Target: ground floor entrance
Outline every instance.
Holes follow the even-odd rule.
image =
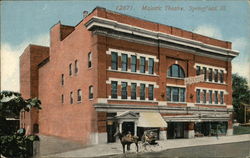
[[[169,139],[173,139],[184,138],[184,131],[186,123],[182,122],[170,122],[168,123],[167,138]]]

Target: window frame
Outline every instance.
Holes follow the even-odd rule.
[[[78,60],[75,60],[74,64],[75,66],[74,72],[77,76],[78,72]]]
[[[224,71],[222,70],[221,69],[219,75],[220,73],[220,83],[224,83]]]
[[[61,103],[64,104],[64,94],[61,94]]]
[[[140,85],[140,100],[145,100],[146,96],[146,92],[145,94],[146,90],[146,85],[142,83]]]
[[[213,102],[213,91],[211,90],[209,90],[209,104],[212,104]]]
[[[224,92],[222,91],[220,91],[220,104],[224,104]]]
[[[69,66],[69,76],[72,76],[73,72],[72,74],[72,63],[70,63]]]
[[[213,81],[213,69],[211,68],[209,68],[208,81],[211,82]]]
[[[201,69],[203,70],[204,78],[205,82],[207,79],[207,69],[208,68],[204,67]]]
[[[186,88],[182,87],[167,86],[166,89],[166,99],[168,102],[179,103],[186,103]],[[174,100],[174,91],[176,88],[178,95],[176,95],[177,99],[178,100]]]
[[[61,86],[65,85],[64,84],[64,74],[61,74]]]
[[[207,90],[203,90],[203,103],[206,104],[207,98],[206,99],[207,95]]]
[[[137,83],[131,83],[131,100],[136,100],[137,98]],[[135,87],[134,88],[134,86],[135,86]]]
[[[153,58],[149,58],[148,61],[148,73],[150,74],[154,74],[154,59]]]
[[[71,91],[70,94],[70,104],[73,104],[74,102],[74,98],[73,91]]]
[[[111,69],[114,70],[118,70],[118,53],[116,52],[111,52]]]
[[[91,68],[92,66],[92,52],[89,52],[88,55],[88,68]]]
[[[82,101],[82,91],[83,90],[79,89],[77,91],[77,101],[80,102]]]
[[[153,84],[149,84],[148,87],[148,100],[154,100],[154,85]]]
[[[117,90],[118,92],[118,82],[116,81],[111,81],[111,98],[113,99],[117,99],[118,97]],[[113,89],[113,85],[115,85],[115,89]]]
[[[121,60],[122,64],[121,62],[122,66],[121,64],[121,70],[123,71],[127,71],[128,69],[128,55],[126,54],[121,54]]]
[[[127,99],[127,93],[128,95],[127,90],[128,83],[126,82],[121,82],[121,99]]]
[[[93,85],[90,85],[89,88],[89,98],[90,100],[94,98],[94,93],[93,90],[94,92]]]
[[[200,98],[201,90],[200,89],[196,89],[196,103],[200,103]]]
[[[145,73],[146,71],[145,72],[146,65],[146,61],[145,57],[140,57],[140,73]]]
[[[219,73],[217,68],[216,70],[215,68],[214,73],[214,82],[218,82],[218,73]]]
[[[201,73],[201,66],[196,66],[196,76],[200,75]]]
[[[218,97],[218,91],[214,91],[214,97],[215,95],[214,100],[215,105],[216,104],[219,104]]]
[[[137,56],[134,55],[131,55],[131,72],[137,72]],[[133,61],[135,61],[135,63]],[[133,59],[134,59],[134,60]]]
[[[185,71],[184,70],[180,65],[176,64],[172,64],[168,69],[167,73],[167,77],[174,78],[179,78],[184,79],[185,77]],[[177,72],[175,71],[174,72],[175,66],[177,68]],[[175,74],[177,73],[177,75],[178,76],[173,75]]]

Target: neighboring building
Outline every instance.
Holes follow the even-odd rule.
[[[88,144],[95,143],[114,142],[113,134],[119,129],[124,133],[130,131],[134,134],[141,136],[144,130],[154,128],[158,131],[160,139],[183,138],[192,138],[196,136],[222,134],[232,134],[232,71],[231,60],[240,53],[232,50],[230,42],[218,40],[180,29],[121,14],[101,8],[96,8],[75,26],[68,26],[57,23],[50,29],[50,47],[29,45],[20,58],[20,78],[21,92],[25,98],[38,97],[42,102],[42,110],[23,114],[21,125],[27,129],[28,133],[37,132],[42,134],[56,136]],[[184,78],[199,76],[204,73],[204,82],[189,84],[184,84]]]

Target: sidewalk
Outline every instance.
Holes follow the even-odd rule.
[[[245,134],[247,135],[226,136],[216,137],[208,137],[189,139],[179,139],[162,141],[158,141],[159,145],[157,146],[147,146],[147,150],[145,150],[140,144],[139,147],[139,152],[156,152],[169,149],[187,147],[195,146],[210,145],[216,144],[231,143],[237,142],[250,141],[250,134]],[[80,149],[66,152],[47,156],[42,156],[45,157],[61,158],[66,157],[94,157],[112,155],[122,154],[122,146],[119,141],[118,143],[102,144],[100,144],[84,148],[85,149]],[[134,144],[131,145],[131,151],[129,152],[136,152],[136,148]]]

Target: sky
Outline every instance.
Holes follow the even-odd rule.
[[[39,1],[0,1],[1,19],[1,28],[0,32],[1,36],[1,90],[6,90],[19,91],[19,57],[28,44],[36,44],[49,46],[49,34],[50,28],[60,20],[62,24],[75,26],[82,18],[82,14],[84,10],[91,12],[97,6],[106,8],[110,10],[141,18],[147,20],[167,25],[202,34],[211,37],[232,42],[233,49],[239,51],[241,54],[232,61],[233,73],[237,73],[246,78],[250,84],[250,6],[250,1],[246,0],[222,0],[218,1],[208,0],[135,0],[96,0],[58,1]]]

